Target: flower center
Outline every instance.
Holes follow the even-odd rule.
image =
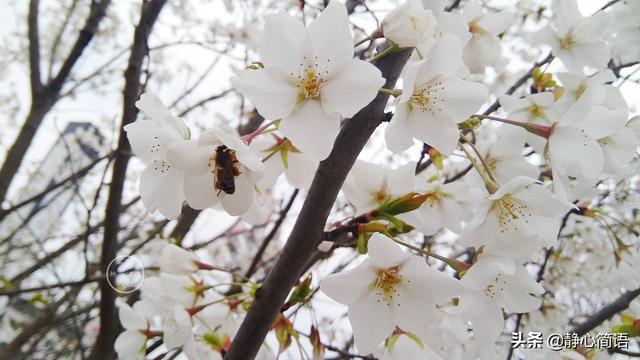
[[[439,188],[438,188],[428,193],[428,196],[423,204],[425,204],[431,208],[437,205],[440,205],[444,199],[449,197],[452,195],[451,194],[443,191]]]
[[[319,59],[317,55],[313,59],[304,56],[302,61],[299,65],[298,75],[296,75],[292,72],[289,74],[294,81],[298,90],[298,104],[309,99],[319,100],[321,96],[321,89],[327,81],[325,79],[329,73],[329,68],[331,64],[330,59],[326,59],[326,63],[319,63]]]
[[[484,294],[491,299],[494,299],[498,291],[499,292],[503,292],[504,290],[504,286],[508,284],[507,283],[504,279],[502,275],[503,274],[498,273],[492,281],[486,286],[484,290]]]
[[[319,99],[321,94],[320,91],[322,87],[326,82],[326,80],[319,78],[317,74],[313,71],[307,69],[306,75],[300,78],[297,85],[301,97],[305,99]]]
[[[485,33],[485,30],[481,27],[478,24],[476,20],[474,20],[468,23],[468,29],[472,36],[477,36],[481,35]]]
[[[376,295],[379,297],[378,302],[382,299],[388,306],[392,305],[394,296],[398,295],[395,288],[398,284],[402,282],[402,277],[398,271],[398,266],[390,268],[381,270],[378,271],[378,276],[375,283],[375,287]],[[395,305],[400,306],[400,304],[398,303]]]
[[[444,100],[441,93],[444,89],[441,81],[433,81],[435,82],[430,82],[424,87],[420,89],[416,89],[409,100],[410,110],[414,106],[423,112],[429,112],[433,115],[442,111],[441,107]]]
[[[385,180],[382,185],[372,194],[373,199],[375,203],[380,205],[384,203],[385,201],[389,200],[390,196],[387,191],[387,184]]]
[[[410,16],[410,20],[413,30],[417,32],[422,32],[424,26],[421,25],[420,21],[417,17],[413,16]]]
[[[488,167],[491,172],[495,172],[495,171],[497,167],[497,160],[494,158],[489,154],[487,154],[484,159],[485,161],[486,166]]]
[[[522,221],[528,224],[528,218],[532,216],[528,211],[528,207],[510,195],[505,195],[500,199],[495,201],[492,206],[492,210],[494,210],[498,219],[498,224],[500,228],[500,232],[504,233],[509,230],[518,231],[518,224]]]
[[[575,40],[571,32],[569,32],[561,39],[560,40],[560,46],[561,48],[566,50],[570,49],[574,46],[575,42]]]
[[[545,113],[543,109],[538,105],[536,104],[532,104],[528,109],[528,111],[531,117],[536,118],[541,118],[545,117]]]
[[[574,95],[576,99],[580,98],[586,89],[586,84],[582,83],[580,86],[573,91]]]

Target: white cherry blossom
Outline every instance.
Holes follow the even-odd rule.
[[[421,340],[406,334],[398,334],[396,335],[392,335],[374,354],[379,360],[398,360],[419,359],[442,360],[445,359],[442,357]]]
[[[185,173],[184,186],[184,192],[188,205],[195,209],[204,209],[220,203],[226,212],[233,216],[240,215],[247,211],[255,199],[255,187],[262,175],[263,165],[255,152],[238,137],[218,129],[213,129],[203,134],[198,140],[190,140],[177,143],[169,149],[168,158],[179,169]],[[232,151],[238,163],[234,165],[239,172],[233,176],[235,189],[231,192],[224,190],[216,185],[217,172],[216,167],[218,151]]]
[[[552,6],[554,17],[552,23],[547,25],[534,35],[534,39],[550,46],[554,55],[558,57],[571,72],[581,72],[585,66],[600,69],[605,68],[611,57],[611,51],[607,43],[603,38],[606,34],[610,19],[607,13],[600,11],[588,17],[582,17],[575,0],[552,0]]]
[[[400,152],[409,148],[413,143],[414,138],[430,145],[445,154],[451,154],[456,148],[458,141],[458,130],[457,123],[462,122],[480,108],[487,98],[486,88],[480,84],[460,79],[457,74],[464,66],[461,61],[462,47],[454,36],[446,34],[435,43],[428,54],[423,54],[425,59],[408,64],[404,69],[402,95],[398,97],[394,114],[386,130],[385,137],[388,148],[395,152]]]
[[[167,158],[167,152],[170,147],[178,142],[190,139],[190,131],[183,121],[173,115],[156,95],[149,93],[144,93],[135,105],[151,120],[139,120],[125,126],[124,128],[134,153],[144,161],[147,165],[141,175],[139,188],[141,197],[144,204],[151,213],[158,210],[167,218],[174,219],[180,214],[184,197],[182,193],[183,181],[183,174]]]
[[[478,147],[483,156],[485,164],[487,165],[499,184],[503,184],[520,175],[536,179],[540,172],[538,167],[526,161],[523,155],[523,150],[526,136],[529,134],[522,129],[508,126],[503,126],[496,133],[497,138],[491,141],[488,140],[479,142]]]
[[[491,302],[503,308],[508,312],[514,312],[523,313],[535,310],[540,306],[541,300],[533,295],[540,295],[544,292],[544,288],[531,277],[524,267],[515,264],[514,260],[502,256],[490,254],[481,254],[477,262],[472,265],[465,273],[461,280],[463,284],[470,288],[481,291],[486,298]]]
[[[475,216],[465,227],[461,240],[463,244],[477,247],[484,246],[486,252],[505,255],[516,259],[527,257],[541,246],[551,246],[556,242],[562,216],[571,208],[571,204],[555,198],[540,182],[520,175],[500,187],[495,193],[490,195],[480,206]]]
[[[308,189],[312,181],[319,162],[311,157],[303,153],[293,144],[289,140],[276,136],[266,136],[255,139],[251,142],[250,147],[260,154],[262,160],[264,165],[264,176],[257,185],[262,189],[267,189],[273,187],[279,177],[284,173],[286,179],[294,187],[302,189]]]
[[[138,301],[132,307],[122,301],[118,305],[120,323],[125,330],[116,339],[114,346],[119,358],[123,359],[140,360],[145,359],[145,354],[147,337],[145,333],[149,328],[149,323],[144,314],[148,313],[146,308],[147,304],[143,301]]]
[[[413,191],[413,179],[415,171],[415,163],[410,162],[396,169],[387,169],[381,166],[361,160],[357,160],[347,178],[343,186],[342,190],[349,201],[356,209],[358,212],[362,213],[376,208],[385,202]]]
[[[608,137],[618,134],[620,130],[624,128],[627,121],[628,112],[626,108],[610,110],[599,104],[594,104],[594,91],[586,91],[558,121],[554,126],[548,141],[548,156],[553,170],[554,192],[561,197],[572,201],[574,196],[568,177],[576,179],[579,184],[590,187],[595,183],[604,166],[604,156],[602,148],[598,140],[602,140],[606,144]]]
[[[349,27],[346,9],[339,1],[332,1],[317,19],[306,28],[287,13],[283,11],[267,16],[266,23],[259,51],[264,68],[257,70],[245,70],[232,80],[234,87],[251,100],[261,115],[270,120],[281,119],[280,131],[295,144],[302,152],[319,160],[326,158],[331,150],[339,127],[341,116],[351,117],[375,98],[384,81],[379,70],[370,63],[353,58],[354,54],[353,40]]]
[[[359,351],[364,354],[372,353],[380,343],[392,333],[396,326],[405,331],[420,335],[428,324],[439,324],[442,319],[435,305],[449,300],[461,291],[456,280],[430,267],[419,257],[408,254],[390,239],[379,233],[374,233],[369,240],[368,247],[369,257],[356,268],[325,277],[320,284],[321,290],[336,301],[349,305],[348,317],[354,332],[355,344]]]
[[[462,230],[461,221],[467,220],[471,214],[469,208],[479,196],[476,188],[471,188],[460,182],[455,182],[446,184],[442,184],[438,182],[428,182],[422,177],[417,177],[415,189],[420,193],[427,195],[426,199],[416,211],[399,215],[399,218],[407,222],[425,235],[433,235],[444,227],[459,234]]]
[[[485,344],[493,344],[504,327],[503,308],[508,312],[524,313],[536,310],[540,307],[541,300],[536,297],[544,292],[544,288],[539,283],[535,282],[524,268],[516,264],[512,259],[498,255],[482,254],[477,261],[462,277],[461,282],[469,290],[460,296],[458,312],[462,317],[469,319],[474,331],[475,348],[482,353],[488,352]]]
[[[159,259],[160,270],[165,273],[176,275],[188,275],[197,271],[198,267],[197,263],[199,260],[196,254],[173,244],[168,244],[163,249]]]
[[[500,42],[498,35],[506,30],[511,24],[513,20],[513,14],[506,11],[501,11],[496,13],[486,14],[482,13],[482,5],[474,1],[467,1],[462,9],[462,14],[466,20],[471,37],[470,41],[465,45],[463,56],[465,64],[472,73],[484,73],[485,67],[493,64],[501,55],[501,49]]]
[[[614,8],[611,14],[612,18],[609,42],[613,49],[615,58],[621,63],[629,63],[640,59],[640,49],[637,45],[640,41],[640,3],[636,1],[621,1],[614,5]]]
[[[627,108],[628,106],[619,88],[611,85],[616,78],[613,72],[609,68],[588,76],[572,73],[558,73],[557,76],[562,83],[564,91],[562,96],[557,104],[566,110],[581,97],[584,92],[588,90],[591,91],[595,103],[599,103],[611,110],[623,108]]]
[[[550,125],[557,121],[559,117],[556,107],[554,95],[550,92],[541,92],[520,98],[513,96],[505,95],[500,97],[499,99],[504,111],[507,112],[510,119],[537,124]],[[533,147],[541,155],[544,151],[545,140],[537,135],[527,133],[526,138],[527,143]]]
[[[175,305],[172,311],[165,313],[162,323],[163,339],[165,346],[170,349],[177,348],[182,346],[189,347],[194,340],[192,329],[193,325],[189,312],[183,307],[179,305]]]
[[[420,0],[406,0],[404,3],[388,13],[383,20],[382,25],[384,36],[401,47],[411,47],[416,46],[425,41],[433,35],[436,24],[435,18],[430,10],[425,10]]]

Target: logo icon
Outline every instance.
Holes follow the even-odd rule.
[[[133,256],[118,256],[111,261],[107,266],[106,279],[110,287],[115,291],[122,294],[126,294],[131,293],[140,288],[144,280],[144,267],[141,261],[137,258]]]

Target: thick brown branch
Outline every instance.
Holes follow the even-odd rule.
[[[62,65],[57,74],[47,86],[47,91],[57,98],[63,85],[68,78],[73,68],[82,55],[82,54],[97,32],[99,24],[106,14],[106,10],[110,3],[110,0],[93,1],[88,19],[81,30],[68,55]]]
[[[124,75],[125,79],[125,84],[123,92],[123,111],[117,151],[113,167],[108,199],[105,211],[105,226],[101,257],[101,270],[104,275],[108,265],[116,256],[118,245],[119,218],[122,207],[121,201],[131,149],[124,130],[124,126],[135,121],[138,113],[135,103],[139,97],[141,89],[140,82],[143,62],[148,53],[148,39],[153,27],[166,0],[151,0],[143,3],[139,22],[135,28],[133,42],[127,68]],[[91,358],[110,359],[115,358],[115,353],[113,347],[119,326],[115,304],[116,294],[107,281],[100,281],[100,329]]]
[[[224,359],[231,360],[244,360],[254,358],[292,286],[296,283],[305,265],[323,237],[323,230],[328,216],[339,191],[358,155],[375,129],[380,124],[388,98],[388,94],[379,94],[376,98],[351,119],[345,122],[335,142],[333,150],[327,159],[321,162],[301,211],[285,246],[276,264],[266,278]],[[382,58],[374,64],[381,70],[386,80],[385,88],[393,88],[402,69],[413,49],[405,49]]]
[[[584,321],[571,329],[569,333],[575,333],[581,336],[594,329],[617,313],[627,309],[629,305],[636,297],[640,296],[640,288],[634,289],[636,290],[627,291],[615,300],[603,307]]]
[[[36,98],[42,86],[41,79],[40,63],[39,32],[38,22],[39,14],[39,0],[31,0],[29,4],[28,23],[29,53],[30,79],[32,100]]]

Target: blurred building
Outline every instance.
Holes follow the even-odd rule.
[[[41,193],[56,184],[67,179],[99,159],[104,152],[104,139],[97,128],[89,122],[70,122],[50,149],[38,168],[29,179],[26,185],[18,192],[18,196],[13,199],[13,203],[18,203]],[[79,190],[82,178],[77,180],[73,179],[57,189],[9,214],[3,221],[0,230],[0,239],[6,239],[10,237],[20,243],[28,243],[32,240],[43,239],[55,233],[61,223],[59,219],[70,204],[73,197]]]

